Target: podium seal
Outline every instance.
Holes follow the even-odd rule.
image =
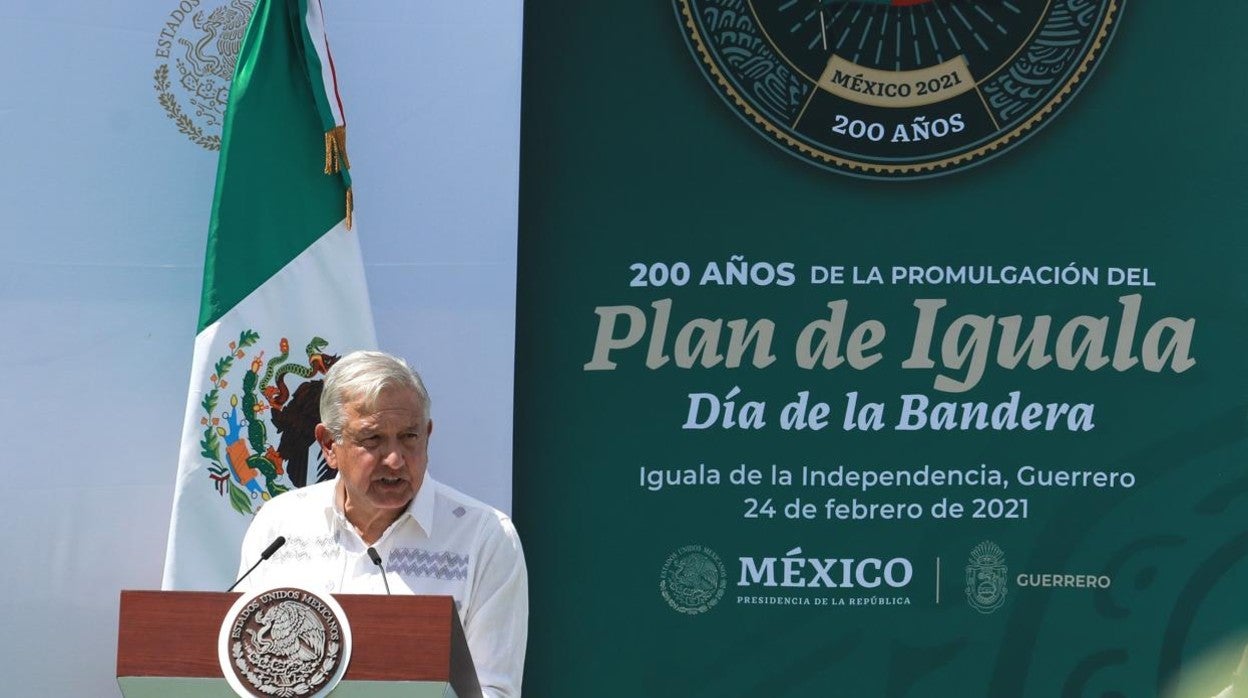
[[[224,619],[218,638],[218,656],[224,676],[237,695],[245,697],[274,698],[317,698],[327,695],[339,682],[349,662],[351,646],[350,629],[344,612],[332,597],[319,595],[299,588],[283,587],[246,594],[236,601]]]

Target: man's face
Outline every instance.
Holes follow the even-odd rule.
[[[345,492],[346,514],[358,527],[379,519],[394,520],[414,497],[424,477],[428,460],[427,447],[433,423],[426,417],[416,393],[405,388],[386,388],[369,410],[358,400],[348,401],[344,407],[346,420],[341,439],[335,442],[323,425],[318,425],[316,433],[329,466],[338,470]]]

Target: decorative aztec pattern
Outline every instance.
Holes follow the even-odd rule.
[[[790,123],[795,119],[811,88],[803,82],[758,34],[758,29],[751,12],[744,0],[710,0],[702,14],[708,31],[722,50],[726,64],[732,71],[738,83],[750,91],[760,107],[768,110],[783,123]]]
[[[983,85],[982,90],[998,120],[1004,124],[1012,124],[1031,113],[1059,87],[1062,80],[1086,53],[1086,44],[1094,39],[1099,28],[1097,8],[1088,2],[1057,2],[1034,41],[1027,46],[1025,58],[1011,63],[1010,68]]]

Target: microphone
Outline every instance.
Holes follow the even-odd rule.
[[[387,595],[391,595],[391,593],[381,557],[375,548],[370,546],[366,551],[368,556],[371,560],[380,570]]]
[[[259,560],[254,564],[225,591],[227,592],[231,591],[257,568],[260,564],[268,559],[287,542],[284,536],[277,536],[272,542],[261,554]]]

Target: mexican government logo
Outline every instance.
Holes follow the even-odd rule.
[[[721,599],[726,589],[727,578],[725,568],[719,556],[711,549],[701,545],[687,545],[678,549],[667,558],[660,572],[660,592],[671,608],[682,613],[693,615],[704,613],[714,607]]]
[[[285,587],[246,594],[239,598],[226,615],[218,635],[218,660],[224,676],[237,695],[276,698],[316,698],[328,694],[339,682],[350,660],[351,636],[345,613],[331,596],[320,596],[302,589]]]
[[[153,77],[159,103],[180,132],[205,149],[217,151],[220,147],[221,129],[236,60],[254,4],[252,0],[180,0],[168,14],[158,35],[155,54],[159,62]]]
[[[1004,604],[1007,592],[1007,569],[1004,553],[998,545],[990,541],[984,541],[972,549],[965,569],[966,577],[965,593],[970,606],[981,613],[986,614],[994,612]]]
[[[762,136],[804,160],[830,170],[873,179],[911,179],[943,175],[971,166],[1012,148],[1060,111],[1092,72],[1112,34],[1126,0],[672,0],[679,20],[700,68],[726,102]]]
[[[206,391],[200,403],[202,431],[199,454],[206,459],[207,472],[216,489],[239,514],[252,515],[262,503],[287,490],[333,478],[313,433],[319,420],[319,402],[323,386],[323,376],[340,356],[323,352],[330,343],[321,337],[312,337],[303,348],[302,356],[292,356],[290,341],[282,337],[275,353],[256,348],[262,336],[253,330],[245,330],[228,345],[228,351],[215,359]]]

